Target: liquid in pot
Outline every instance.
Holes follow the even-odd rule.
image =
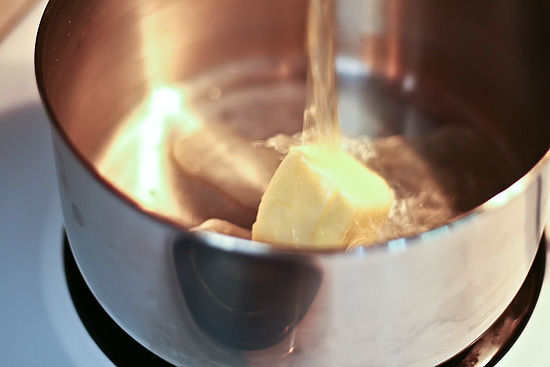
[[[162,214],[190,229],[211,218],[223,219],[249,230],[255,219],[259,202],[272,174],[289,146],[300,144],[306,84],[302,59],[279,62],[256,60],[252,62],[227,66],[181,84],[161,87],[131,113],[104,151],[98,165],[101,173],[112,180],[119,189],[133,197],[147,210]],[[443,225],[481,204],[514,182],[519,176],[519,166],[503,148],[503,144],[462,118],[465,114],[460,110],[445,120],[413,105],[399,105],[408,121],[403,121],[413,132],[372,138],[364,136],[353,137],[344,130],[344,143],[348,150],[387,181],[395,193],[396,200],[389,219],[380,235],[380,241],[414,235]],[[388,113],[383,109],[397,106],[390,93],[379,93],[379,108],[356,124],[368,125],[370,120]],[[346,104],[345,82],[340,104]]]

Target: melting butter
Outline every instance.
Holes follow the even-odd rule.
[[[370,170],[344,150],[328,143],[292,147],[275,173],[260,203],[257,219],[252,228],[252,240],[270,243],[285,244],[314,249],[344,248],[350,245],[371,243],[376,241],[381,226],[386,222],[392,206],[393,198],[392,192],[385,180]]]

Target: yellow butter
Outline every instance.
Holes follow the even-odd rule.
[[[380,228],[387,219],[393,202],[392,192],[385,180],[370,170],[344,150],[332,145],[315,144],[293,147],[278,168],[261,200],[256,221],[252,228],[252,239],[258,241],[321,249],[346,247],[351,244],[367,244],[376,240]]]

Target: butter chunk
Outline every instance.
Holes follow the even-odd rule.
[[[276,171],[261,200],[256,221],[252,228],[252,240],[318,249],[342,248],[350,245],[367,244],[376,241],[380,228],[387,219],[393,202],[393,194],[385,180],[370,170],[344,150],[332,145],[317,144],[292,147]]]

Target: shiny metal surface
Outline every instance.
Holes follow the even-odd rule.
[[[340,21],[338,70],[340,75],[341,119],[346,134],[421,136],[449,121],[470,126],[493,138],[503,158],[515,162],[517,182],[451,224],[414,237],[347,252],[313,253],[277,250],[242,239],[213,234],[193,236],[185,229],[214,214],[246,226],[254,219],[254,203],[263,188],[261,181],[227,198],[220,194],[226,186],[208,187],[187,173],[170,171],[169,152],[158,148],[177,138],[169,121],[185,121],[184,132],[193,134],[195,125],[213,121],[224,127],[211,130],[203,154],[213,154],[217,140],[259,140],[280,132],[299,132],[303,110],[305,2],[293,0],[169,1],[81,1],[53,0],[46,9],[37,39],[36,68],[39,89],[52,121],[54,145],[65,224],[75,257],[88,284],[104,308],[130,335],[157,354],[177,365],[252,366],[277,365],[297,366],[425,366],[438,364],[468,346],[498,317],[517,292],[533,260],[547,215],[549,170],[547,153],[550,143],[548,95],[550,91],[548,8],[544,2],[494,1],[337,1]],[[241,178],[251,171],[226,158],[221,166],[232,164]],[[230,174],[211,170],[205,174],[220,183]],[[235,155],[245,157],[252,155],[243,150]]]

